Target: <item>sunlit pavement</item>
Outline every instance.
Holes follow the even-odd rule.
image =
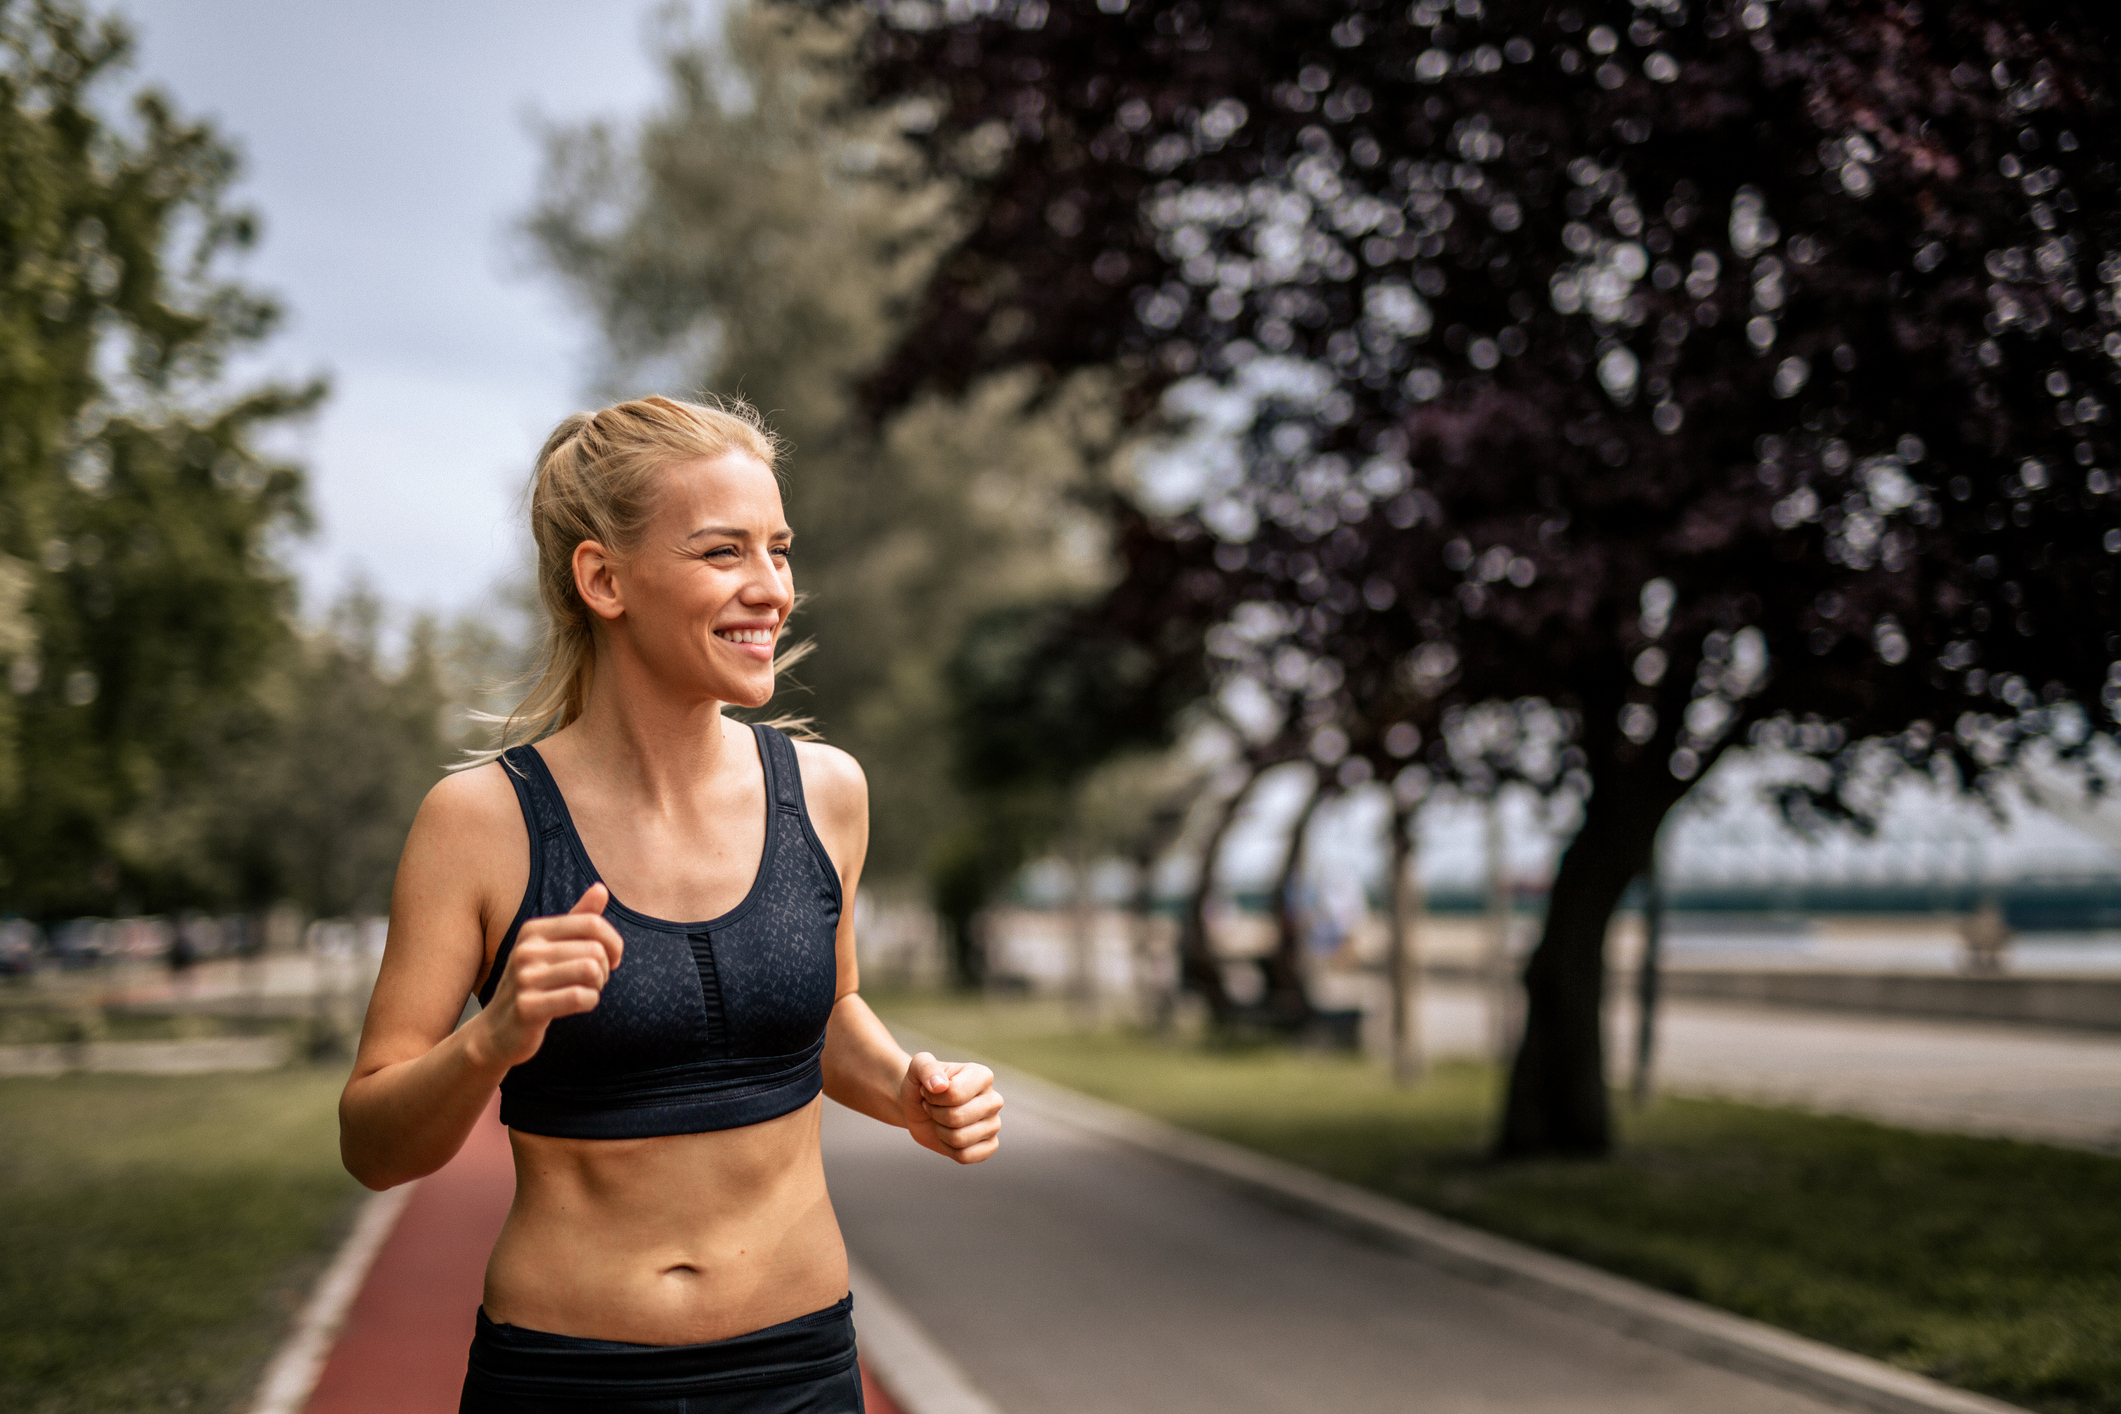
[[[2121,1035],[2002,1024],[1862,1015],[1693,1001],[1669,1001],[1660,1008],[1653,1075],[1658,1088],[1672,1092],[1766,1101],[1920,1128],[2009,1137],[2121,1152]],[[1437,1056],[1490,1054],[1493,1030],[1484,995],[1466,986],[1432,986],[1424,992],[1421,1014],[1424,1051]],[[1609,1010],[1608,1070],[1616,1085],[1629,1082],[1635,1042],[1634,1007],[1624,1001]]]
[[[1912,1127],[2017,1138],[2121,1152],[2121,1036],[1987,1024],[1849,1016],[1698,1003],[1673,1004],[1661,1029],[1658,1073],[1672,1090],[1753,1099],[1861,1116]],[[1623,1015],[1615,1031],[1631,1023]]]
[[[1020,1103],[1010,1108],[1004,1149],[986,1164],[959,1170],[912,1144],[905,1135],[828,1104],[825,1122],[827,1175],[850,1250],[1006,1414],[1270,1414],[1318,1410],[1344,1414],[1658,1413],[1813,1414],[1830,1406],[1686,1358],[1500,1290],[1472,1283],[1240,1195],[1195,1173],[1081,1133]]]

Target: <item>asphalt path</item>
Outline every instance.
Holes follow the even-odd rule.
[[[1660,1089],[1865,1117],[1893,1125],[2121,1152],[2121,1034],[1991,1022],[1866,1014],[1674,999],[1660,1006],[1654,1075]],[[1437,1057],[1490,1054],[1494,1036],[1488,995],[1469,987],[1445,984],[1424,988],[1421,1023],[1425,1051]],[[1625,996],[1607,1007],[1609,1077],[1624,1086],[1633,1072],[1634,1006]],[[1381,997],[1349,989],[1346,1000],[1369,1002],[1381,1022],[1386,1009]]]
[[[1287,1414],[1308,1410],[1349,1414],[1605,1414],[1820,1414],[1827,1405],[1682,1356],[1520,1297],[1471,1282],[1244,1196],[1194,1172],[1070,1127],[1022,1102],[1009,1107],[1002,1152],[985,1164],[962,1170],[913,1145],[904,1134],[827,1103],[826,1161],[834,1202],[852,1253],[1005,1414]]]

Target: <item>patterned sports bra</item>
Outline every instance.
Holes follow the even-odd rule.
[[[554,1020],[538,1053],[511,1069],[501,1084],[503,1124],[530,1133],[572,1138],[629,1138],[720,1130],[763,1122],[798,1109],[821,1092],[824,1033],[837,996],[836,934],[842,903],[839,876],[807,816],[794,744],[773,728],[753,726],[767,787],[767,827],[759,871],[744,901],[717,919],[681,924],[639,914],[612,897],[603,914],[624,938],[625,952],[593,1011]],[[524,744],[500,758],[516,790],[530,837],[530,877],[521,908],[502,941],[478,998],[488,1005],[524,921],[566,912],[598,878],[556,784],[537,750]]]

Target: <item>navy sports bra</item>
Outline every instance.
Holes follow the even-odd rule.
[[[502,1080],[502,1123],[525,1132],[572,1138],[629,1138],[720,1130],[762,1122],[798,1109],[821,1092],[824,1032],[837,996],[836,933],[841,907],[840,880],[806,813],[794,746],[782,732],[753,726],[767,785],[767,827],[759,871],[744,901],[717,919],[679,924],[638,914],[612,897],[604,913],[625,940],[622,964],[611,973],[595,1010],[552,1021],[539,1051]],[[530,876],[524,899],[478,995],[482,1006],[490,1002],[521,926],[528,919],[565,913],[600,875],[588,857],[557,786],[538,752],[524,744],[501,757],[519,798],[530,837]]]

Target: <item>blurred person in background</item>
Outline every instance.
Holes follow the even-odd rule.
[[[821,1091],[964,1165],[996,1151],[1001,1103],[986,1068],[906,1055],[858,995],[852,905],[868,840],[867,785],[858,764],[836,748],[724,715],[771,699],[794,595],[774,439],[750,408],[646,398],[563,420],[539,455],[530,506],[548,632],[536,685],[502,727],[502,747],[441,782],[425,800],[400,859],[385,956],[341,1109],[342,1156],[353,1175],[378,1190],[433,1172],[455,1155],[499,1084],[518,1174],[515,1201],[490,1260],[461,1405],[465,1411],[684,1409],[772,1414],[860,1410],[847,1260],[820,1162]],[[482,1009],[456,1026],[467,995]]]

